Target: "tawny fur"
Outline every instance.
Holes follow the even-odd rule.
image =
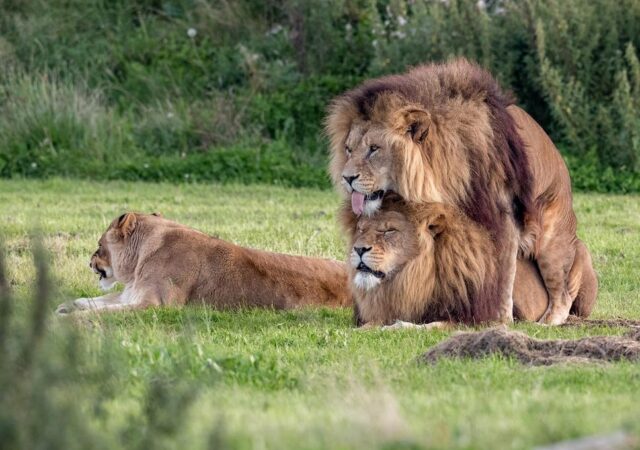
[[[91,266],[96,272],[111,275],[108,283],[121,282],[126,286],[123,292],[93,299],[78,299],[75,306],[84,309],[117,309],[140,308],[165,305],[183,305],[187,303],[206,304],[220,308],[265,307],[284,309],[312,305],[336,307],[352,305],[345,264],[334,260],[280,254],[245,248],[210,236],[185,226],[154,215],[128,213],[113,221],[99,241],[99,248],[91,259]]]
[[[426,323],[444,320],[471,323],[485,322],[483,297],[495,295],[497,272],[492,241],[488,233],[482,228],[451,207],[440,203],[410,204],[406,202],[385,199],[382,209],[371,217],[361,217],[358,221],[352,220],[353,233],[352,246],[365,246],[377,254],[375,269],[387,273],[377,287],[367,290],[352,286],[358,323],[390,324],[398,320],[416,323]],[[352,281],[356,275],[357,270],[351,264],[349,273]],[[382,232],[389,229],[396,230],[389,238]]]
[[[511,106],[507,109],[517,125],[519,133],[525,146],[532,174],[532,192],[536,206],[532,211],[524,213],[524,229],[521,235],[520,245],[521,255],[534,259],[538,266],[550,300],[548,308],[540,321],[551,324],[562,324],[566,319],[571,311],[585,317],[589,315],[595,303],[598,289],[597,279],[587,247],[576,235],[577,221],[573,208],[570,176],[565,163],[552,141],[540,126],[524,111],[516,106]],[[581,271],[575,272],[575,267],[583,267]]]
[[[471,220],[451,206],[439,203],[410,204],[394,196],[387,196],[379,212],[370,217],[357,218],[344,211],[344,223],[353,230],[351,247],[368,248],[373,257],[366,260],[372,269],[384,272],[385,276],[376,287],[367,290],[352,285],[357,324],[391,324],[398,320],[416,323],[447,321],[477,324],[487,321],[483,309],[488,301],[484,298],[495,296],[499,268],[495,264],[496,247],[488,231]],[[514,315],[518,320],[537,321],[548,307],[548,296],[535,263],[525,258],[517,261],[517,269],[514,290]],[[595,276],[586,247],[579,241],[580,250],[571,270],[573,311],[578,315],[587,318],[595,301],[593,286]],[[352,283],[356,276],[357,259],[350,267],[349,272]],[[384,233],[389,230],[395,230],[388,236]]]
[[[548,309],[548,295],[538,268],[535,262],[525,258],[519,258],[517,262],[516,280],[514,286],[514,319],[528,321],[539,321]],[[583,242],[578,240],[576,246],[576,252],[569,275],[569,294],[572,302],[570,310],[572,315],[583,318],[589,317],[595,305],[597,293],[597,279],[588,250]]]
[[[500,250],[496,262],[503,269],[498,278],[498,298],[486,319],[509,320],[517,253],[536,260],[550,299],[550,305],[542,320],[552,324],[562,323],[567,317],[571,303],[568,275],[577,245],[576,220],[573,210],[569,175],[561,156],[545,132],[503,92],[489,73],[462,58],[445,63],[420,66],[404,74],[371,80],[337,98],[330,107],[326,127],[331,146],[330,172],[335,185],[347,195],[357,191],[367,195],[379,190],[394,191],[410,202],[442,202],[457,207],[473,221],[487,229]],[[343,176],[356,177],[349,185]]]

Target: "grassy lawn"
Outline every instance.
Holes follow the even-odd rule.
[[[33,379],[33,391],[43,396],[24,405],[50,405],[38,413],[46,418],[35,428],[48,437],[74,429],[73,446],[99,441],[101,447],[210,448],[227,446],[245,448],[525,448],[561,440],[624,429],[640,435],[640,371],[638,365],[623,363],[603,365],[530,368],[499,358],[471,361],[449,360],[433,366],[419,366],[414,359],[450,333],[444,332],[354,330],[349,310],[256,311],[224,312],[198,308],[114,314],[77,322],[52,317],[41,353],[42,373],[58,375]],[[101,234],[113,217],[127,210],[152,211],[239,244],[283,252],[342,258],[345,250],[335,222],[337,197],[329,191],[283,189],[279,187],[113,183],[94,183],[60,180],[45,181],[0,181],[0,234],[8,251],[7,266],[16,299],[16,337],[29,310],[34,271],[28,234],[39,228],[50,251],[56,291],[50,310],[66,299],[98,295],[97,279],[86,266]],[[600,296],[593,318],[622,317],[640,319],[640,197],[578,194],[575,199],[580,235],[591,250],[600,281]],[[551,328],[519,323],[513,327],[540,338],[565,337],[624,333],[623,328]],[[75,345],[80,349],[74,358],[59,356]]]

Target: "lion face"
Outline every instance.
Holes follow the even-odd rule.
[[[109,240],[107,237],[108,231],[103,234],[98,243],[98,248],[91,258],[89,265],[94,272],[99,275],[99,284],[100,288],[106,291],[112,288],[116,281],[111,262],[111,254],[109,250]]]
[[[369,216],[379,209],[385,192],[393,188],[391,176],[393,172],[393,153],[391,143],[387,137],[384,128],[375,124],[370,123],[352,126],[345,143],[345,162],[342,172],[342,184],[347,194],[351,195],[352,208],[355,214]]]
[[[127,251],[127,247],[130,246],[130,238],[137,226],[137,223],[142,215],[138,215],[134,213],[126,213],[113,221],[98,241],[98,248],[91,258],[89,265],[94,272],[99,275],[99,286],[104,290],[110,290],[116,282],[126,282],[132,276],[131,261],[131,251]],[[158,216],[156,213],[151,216]]]
[[[356,288],[367,290],[373,289],[381,283],[389,281],[405,264],[413,259],[422,252],[425,245],[424,240],[419,237],[418,226],[410,221],[400,212],[383,210],[371,217],[362,216],[358,221],[350,258],[351,269],[354,271],[353,282]]]

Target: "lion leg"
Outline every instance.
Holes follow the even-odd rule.
[[[75,300],[70,304],[66,303],[62,304],[56,309],[56,313],[61,315],[70,313],[79,310],[96,310],[114,308],[121,304],[121,292],[113,292],[103,296],[88,298],[80,298]]]
[[[404,321],[400,320],[396,320],[394,324],[386,326],[382,326],[381,330],[385,331],[389,330],[408,329],[421,329],[425,330],[442,329],[449,329],[454,325],[450,322],[446,321],[440,321],[432,322],[424,324],[418,324]]]
[[[158,306],[161,304],[160,297],[152,290],[146,289],[142,290],[131,287],[125,287],[124,292],[111,293],[101,297],[76,299],[73,303],[74,310],[69,309],[62,305],[56,310],[60,314],[64,314],[75,311],[91,311],[95,312],[128,310],[135,309],[142,309],[154,306]]]
[[[519,233],[514,221],[510,219],[506,221],[505,232],[505,236],[496,246],[499,252],[498,261],[498,266],[502,272],[501,279],[500,289],[498,293],[499,299],[498,320],[503,323],[513,323],[513,294],[516,272],[517,260],[519,245]]]
[[[539,269],[549,296],[549,305],[546,312],[538,322],[550,325],[558,325],[564,323],[569,315],[573,299],[570,294],[568,283],[568,276],[575,253],[572,243],[561,236],[549,240],[549,244],[540,249],[537,261]]]
[[[592,260],[589,252],[585,244],[581,241],[577,239],[576,253],[573,265],[569,273],[569,291],[571,296],[574,300],[570,312],[577,316],[585,318],[590,315],[595,305],[598,289],[598,282],[597,277],[592,265]]]

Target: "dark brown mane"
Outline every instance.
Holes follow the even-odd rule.
[[[514,103],[514,98],[509,92],[505,92],[490,73],[476,64],[461,58],[445,63],[437,63],[418,66],[403,75],[393,75],[367,81],[362,85],[344,94],[342,99],[355,104],[362,120],[370,120],[377,101],[384,93],[392,93],[398,95],[408,103],[420,105],[429,111],[436,111],[445,106],[448,100],[455,98],[470,101],[484,100],[490,111],[490,118],[494,136],[495,164],[500,165],[505,177],[504,183],[512,193],[511,204],[506,206],[512,211],[504,211],[505,206],[496,204],[495,193],[487,186],[491,173],[485,173],[488,168],[474,160],[474,152],[469,152],[473,171],[475,175],[471,181],[465,203],[460,206],[470,218],[486,227],[495,235],[500,235],[504,221],[500,216],[505,213],[514,215],[517,223],[522,226],[524,212],[533,212],[534,206],[532,196],[531,173],[523,142],[519,136],[514,120],[508,112],[506,108]]]

